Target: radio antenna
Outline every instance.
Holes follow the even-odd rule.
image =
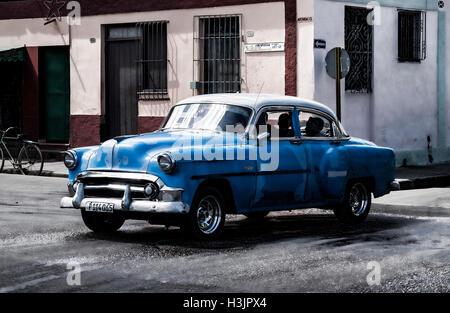
[[[255,101],[254,106],[255,106],[258,100],[260,95],[265,82],[263,82],[260,89]]]

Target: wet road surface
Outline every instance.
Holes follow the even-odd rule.
[[[198,242],[186,239],[177,227],[154,226],[142,221],[127,221],[120,231],[111,235],[98,235],[91,232],[83,225],[79,211],[59,209],[59,199],[66,194],[66,179],[46,177],[27,177],[3,174],[0,178],[0,292],[243,292],[450,292],[450,217],[444,204],[435,218],[432,211],[420,217],[411,206],[375,204],[373,212],[364,224],[352,227],[340,225],[330,211],[312,210],[272,213],[262,221],[252,221],[241,215],[228,216],[223,238],[210,242]],[[69,285],[67,280],[75,263],[80,265],[80,285]],[[380,284],[370,286],[366,280],[373,274],[373,261],[380,266]],[[425,189],[414,194],[419,198]]]

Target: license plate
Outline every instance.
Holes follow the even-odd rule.
[[[114,208],[114,204],[113,203],[97,202],[88,202],[86,207],[85,208],[86,211],[95,212],[109,213],[113,213]]]

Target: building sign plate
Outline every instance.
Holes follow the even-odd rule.
[[[245,44],[245,53],[264,52],[277,52],[284,51],[284,46],[285,46],[284,42],[270,42],[266,43],[251,43]]]

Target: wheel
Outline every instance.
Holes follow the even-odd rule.
[[[223,230],[225,219],[225,202],[221,193],[216,188],[210,187],[200,189],[193,202],[193,204],[187,217],[184,223],[183,228],[188,234],[193,236],[198,239],[210,239],[217,238]]]
[[[267,211],[261,211],[259,212],[255,212],[245,213],[244,215],[249,219],[261,219],[267,216],[270,213]]]
[[[4,160],[5,162],[3,151],[1,147],[0,148],[0,159],[1,157],[0,162],[0,173],[2,172],[4,165]]]
[[[342,205],[334,209],[334,213],[337,218],[342,222],[348,224],[357,224],[363,222],[367,217],[369,213],[371,204],[371,194],[368,188],[364,183],[360,182],[352,182],[347,188],[345,193],[344,202]]]
[[[117,231],[124,223],[125,219],[115,216],[114,214],[108,213],[88,212],[83,209],[81,211],[82,218],[85,224],[88,228],[94,232],[99,233],[109,233]]]
[[[25,144],[21,149],[19,153],[18,160],[19,165],[22,170],[25,174],[40,175],[42,171],[43,167],[43,159],[42,154],[40,150],[36,145],[32,144]]]

